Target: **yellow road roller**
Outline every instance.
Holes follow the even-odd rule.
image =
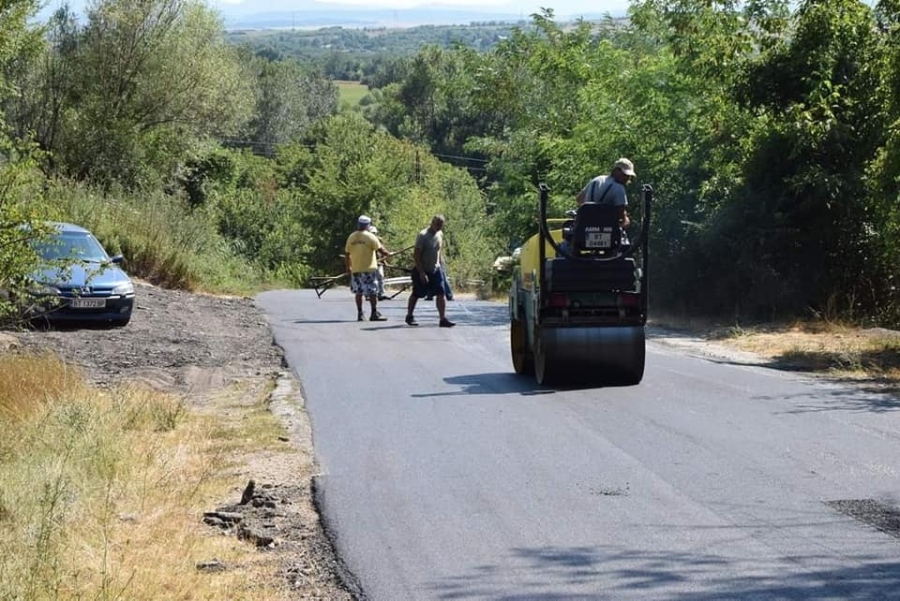
[[[640,230],[632,241],[619,223],[620,209],[607,204],[585,203],[564,219],[547,219],[549,187],[543,183],[539,187],[539,230],[519,250],[509,297],[511,355],[516,374],[534,375],[541,386],[592,383],[639,384],[643,377],[645,362],[645,328],[648,306],[648,241],[653,190],[649,184],[641,187],[642,212]]]

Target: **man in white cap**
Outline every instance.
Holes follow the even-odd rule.
[[[614,163],[610,176],[600,175],[590,180],[576,197],[576,201],[579,206],[585,203],[607,204],[620,207],[620,217],[622,228],[631,224],[626,208],[628,203],[625,186],[636,175],[632,161],[626,158],[621,158]]]
[[[387,321],[377,310],[377,303],[378,289],[377,284],[378,258],[379,254],[389,255],[377,237],[368,230],[372,221],[370,217],[362,215],[358,219],[357,230],[348,237],[345,246],[345,262],[347,271],[350,275],[350,284],[351,290],[355,295],[355,301],[358,312],[357,321],[365,321],[362,301],[364,296],[368,299],[371,308],[370,321]]]

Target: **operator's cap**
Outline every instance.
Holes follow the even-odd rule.
[[[373,234],[377,234],[378,232],[377,227],[374,225],[370,224],[368,227],[368,231]]]
[[[636,175],[632,161],[626,158],[621,158],[614,163],[613,169],[619,168],[625,175],[630,176],[636,176]]]
[[[372,220],[371,218],[365,215],[361,215],[358,219],[358,225],[361,226],[368,226],[371,224]]]

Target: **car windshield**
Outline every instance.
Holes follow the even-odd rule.
[[[34,242],[34,249],[43,260],[48,261],[69,260],[91,262],[104,262],[109,261],[109,257],[98,241],[91,234],[76,232],[62,232],[47,239]]]

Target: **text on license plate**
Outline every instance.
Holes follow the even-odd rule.
[[[612,237],[610,232],[587,232],[586,236],[585,245],[588,248],[610,248],[612,241]]]
[[[70,306],[73,308],[103,308],[106,304],[106,300],[102,298],[75,298],[70,301]]]

